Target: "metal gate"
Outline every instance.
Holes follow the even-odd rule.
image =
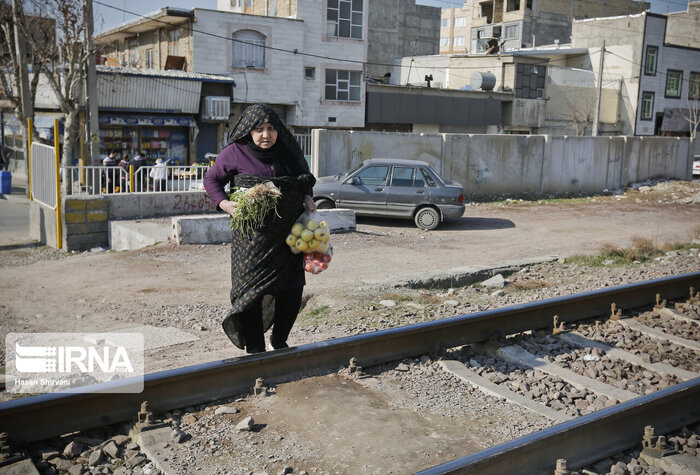
[[[54,210],[57,208],[57,169],[56,164],[55,149],[50,146],[38,143],[32,143],[31,148],[31,190],[33,199]]]

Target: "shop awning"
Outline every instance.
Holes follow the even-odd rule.
[[[131,116],[119,115],[99,114],[99,125],[121,125],[134,126],[138,125],[145,126],[164,126],[187,127],[197,127],[196,121],[192,117],[182,116],[156,116],[152,115],[146,116]]]
[[[660,130],[667,132],[690,132],[690,122],[686,117],[690,117],[688,109],[674,108],[665,108],[664,112],[663,121]]]

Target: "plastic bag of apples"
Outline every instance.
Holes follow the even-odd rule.
[[[305,271],[315,274],[317,274],[328,268],[332,258],[332,247],[330,243],[330,230],[327,222],[321,219],[319,213],[315,212],[305,211],[298,219],[292,227],[289,234],[286,239],[286,243],[290,248],[291,252],[295,254],[304,253],[304,267]]]

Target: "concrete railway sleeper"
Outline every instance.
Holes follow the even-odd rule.
[[[73,445],[37,452],[37,444],[30,445],[46,470],[49,465],[61,470],[94,470],[117,474],[116,468],[143,469],[173,473],[190,473],[198,467],[197,454],[221,457],[206,467],[216,473],[228,473],[225,461],[233,452],[249,450],[252,446],[234,447],[227,441],[233,429],[252,434],[266,428],[255,423],[241,408],[264,405],[259,396],[276,393],[276,387],[311,374],[320,377],[336,376],[341,385],[356,384],[376,390],[395,385],[409,391],[403,372],[417,372],[420,377],[439,380],[443,393],[453,391],[450,396],[436,394],[422,410],[442,408],[436,401],[445,396],[444,410],[471,389],[524,408],[540,421],[530,427],[543,430],[464,456],[453,446],[397,471],[416,471],[449,460],[423,473],[499,473],[555,471],[557,459],[566,459],[567,467],[582,468],[639,444],[646,425],[652,425],[661,433],[682,429],[674,437],[690,446],[697,442],[693,424],[700,420],[700,382],[697,351],[659,342],[619,323],[620,319],[636,318],[670,333],[680,327],[679,338],[697,342],[697,295],[691,287],[699,288],[700,272],[575,295],[297,347],[272,353],[239,358],[147,375],[143,394],[55,394],[31,397],[0,404],[0,431],[7,434],[2,441],[4,458],[12,459],[18,448],[71,433]],[[112,425],[112,436],[89,440],[87,429]],[[670,315],[654,296],[657,292],[669,301],[683,298]],[[123,424],[135,417],[138,408],[138,422],[127,437]],[[317,470],[321,473],[343,472],[342,464]],[[622,336],[611,338],[606,326],[617,327]],[[679,325],[664,323],[668,318],[683,322]],[[700,455],[691,446],[685,455]],[[191,438],[184,452],[179,444]],[[554,314],[565,324],[551,322]],[[631,344],[638,337],[640,348]],[[559,474],[567,472],[560,463]],[[230,419],[214,420],[215,415]]]

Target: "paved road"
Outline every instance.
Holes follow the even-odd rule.
[[[25,187],[15,186],[14,183],[10,194],[0,194],[0,248],[12,246],[18,246],[32,242],[29,237],[29,201],[25,196]]]

